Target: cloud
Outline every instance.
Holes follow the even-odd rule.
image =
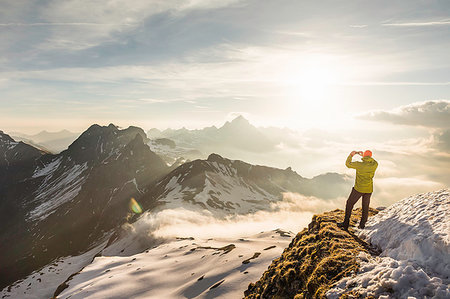
[[[402,27],[418,27],[429,26],[433,26],[450,25],[450,20],[441,20],[439,21],[433,21],[417,22],[413,22],[393,23],[383,23],[382,26]]]
[[[412,178],[402,177],[378,178],[374,179],[374,192],[371,201],[372,205],[379,206],[377,205],[388,206],[392,204],[392,203],[401,199],[418,193],[429,192],[441,189],[442,188],[449,187],[444,184],[428,180],[425,176],[421,177]],[[392,202],[391,198],[396,198],[396,200]]]
[[[433,137],[434,137],[435,144],[437,148],[445,152],[450,153],[450,129],[446,129],[448,130],[444,130],[436,132]]]
[[[314,197],[309,197],[294,193],[285,193],[282,201],[273,204],[270,210],[257,212],[243,215],[230,215],[223,218],[217,218],[214,214],[207,210],[201,211],[195,210],[191,210],[187,208],[165,209],[158,212],[146,212],[134,223],[128,226],[128,230],[133,233],[139,235],[146,235],[156,239],[178,237],[193,237],[200,238],[221,237],[225,236],[230,237],[240,237],[253,235],[265,231],[269,231],[279,228],[297,233],[310,222],[314,213],[318,213],[344,207],[345,199],[327,200],[321,199]]]
[[[404,125],[415,126],[419,126],[433,128],[450,128],[450,100],[437,100],[435,101],[428,101],[407,105],[388,111],[382,111],[382,110],[365,113],[357,116],[358,119],[367,120],[387,122]]]
[[[74,22],[70,23],[68,22],[64,22],[58,23],[54,22],[52,23],[48,22],[46,23],[0,23],[1,28],[2,27],[15,27],[15,26],[19,27],[48,26],[100,26],[113,25],[117,25],[117,23],[98,23],[78,22]],[[124,25],[132,25],[132,23],[121,23]]]
[[[30,31],[32,42],[37,49],[45,51],[52,50],[64,50],[77,51],[98,46],[105,43],[119,41],[121,34],[138,29],[148,18],[161,14],[167,14],[174,18],[195,10],[210,10],[234,4],[241,0],[227,0],[223,1],[209,0],[179,0],[169,1],[153,0],[149,1],[141,0],[132,0],[128,1],[122,0],[94,1],[84,0],[71,0],[67,1],[49,1],[44,5],[36,5],[31,13],[26,3],[5,7],[8,22],[1,22],[0,27],[8,27],[14,29],[15,27],[44,28],[40,31]],[[22,38],[28,34],[20,31],[20,35]],[[19,33],[13,30],[13,36]]]
[[[345,83],[345,85],[352,86],[445,86],[450,85],[450,82],[430,82],[408,81],[357,81],[352,81]]]

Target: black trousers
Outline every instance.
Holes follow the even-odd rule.
[[[359,192],[353,188],[346,203],[345,217],[344,222],[343,224],[345,228],[348,228],[351,215],[354,206],[357,201],[362,197],[362,216],[360,222],[360,227],[364,227],[366,222],[368,218],[370,199],[372,193],[363,193]]]

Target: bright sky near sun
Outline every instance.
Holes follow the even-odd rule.
[[[365,121],[354,122],[354,116],[376,109],[389,110],[412,103],[433,100],[447,99],[450,92],[450,1],[280,1],[198,0],[150,1],[145,0],[109,1],[72,0],[68,1],[2,1],[0,13],[0,129],[34,134],[41,129],[82,131],[92,123],[108,124],[112,122],[122,126],[137,125],[146,128],[186,127],[193,128],[222,123],[232,115],[243,113],[256,125],[288,126],[294,128],[338,128],[346,126],[366,126]]]

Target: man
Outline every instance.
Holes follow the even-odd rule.
[[[362,216],[360,221],[359,228],[364,229],[368,217],[370,198],[373,191],[373,178],[378,165],[377,161],[372,158],[372,153],[369,149],[364,152],[360,151],[359,152],[353,151],[351,152],[346,161],[346,167],[356,169],[356,175],[355,184],[346,203],[345,219],[341,225],[347,232],[353,207],[360,197],[362,197]],[[352,159],[355,154],[363,155],[362,162],[352,162]]]

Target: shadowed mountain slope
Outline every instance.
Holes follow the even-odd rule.
[[[23,163],[14,167],[14,172],[18,174],[14,180],[8,178],[5,171],[9,171],[8,165],[0,167],[0,181],[8,180],[8,184],[0,189],[0,224],[2,228],[0,235],[0,262],[2,269],[0,276],[0,286],[4,286],[61,256],[76,255],[85,251],[105,237],[111,229],[125,222],[129,212],[128,203],[132,197],[138,199],[145,191],[147,186],[168,173],[169,169],[159,156],[152,152],[146,144],[146,135],[142,129],[131,127],[121,130],[112,124],[104,127],[95,124],[87,130],[64,151],[56,155],[44,154],[30,146],[19,143],[12,149],[7,149],[6,154],[7,158],[10,151],[22,148]],[[14,142],[10,137],[7,141],[10,147]]]

